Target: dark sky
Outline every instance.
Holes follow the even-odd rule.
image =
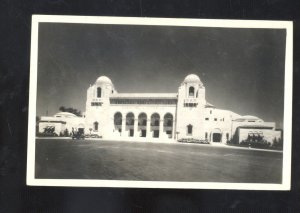
[[[45,115],[47,111],[49,115],[55,114],[60,106],[73,107],[85,112],[86,92],[87,88],[101,75],[105,75],[110,78],[119,92],[172,92],[176,93],[180,84],[186,75],[193,73],[198,75],[206,88],[206,100],[218,108],[231,110],[242,115],[255,115],[267,121],[275,121],[278,127],[282,127],[283,115],[284,72],[286,30],[278,29],[238,29],[220,28],[152,26],[110,25],[82,24],[41,23],[39,27],[38,70],[37,115]]]

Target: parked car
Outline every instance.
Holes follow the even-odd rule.
[[[77,131],[79,132],[74,132],[74,134],[72,134],[72,138],[73,140],[76,139],[85,139],[85,135],[81,132]]]

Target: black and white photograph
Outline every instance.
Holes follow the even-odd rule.
[[[32,19],[30,70],[30,87],[28,129],[27,185],[47,186],[123,187],[138,188],[226,189],[267,190],[289,190],[291,178],[292,80],[292,21],[271,21],[153,18],[34,15]]]

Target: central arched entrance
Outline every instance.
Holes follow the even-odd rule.
[[[134,135],[134,114],[130,112],[130,114],[129,112],[126,116],[126,131],[128,131],[128,135],[129,137],[133,137]]]
[[[222,133],[220,129],[217,128],[213,130],[212,133],[212,142],[220,143],[222,140]]]
[[[147,125],[147,115],[144,113],[140,113],[138,117],[138,130],[140,133],[140,137],[146,137],[147,133],[147,129],[146,131]]]
[[[155,113],[151,115],[151,125],[152,137],[155,138],[159,138],[160,133],[159,131],[160,121],[160,117],[158,113]]]

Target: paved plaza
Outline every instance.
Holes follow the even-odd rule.
[[[118,180],[168,181],[214,182],[257,183],[281,183],[282,169],[282,153],[269,151],[235,148],[224,146],[217,146],[194,144],[182,144],[177,142],[169,143],[126,142],[122,141],[86,140],[57,139],[36,139],[36,157],[35,172],[36,178],[59,179],[95,179]]]

